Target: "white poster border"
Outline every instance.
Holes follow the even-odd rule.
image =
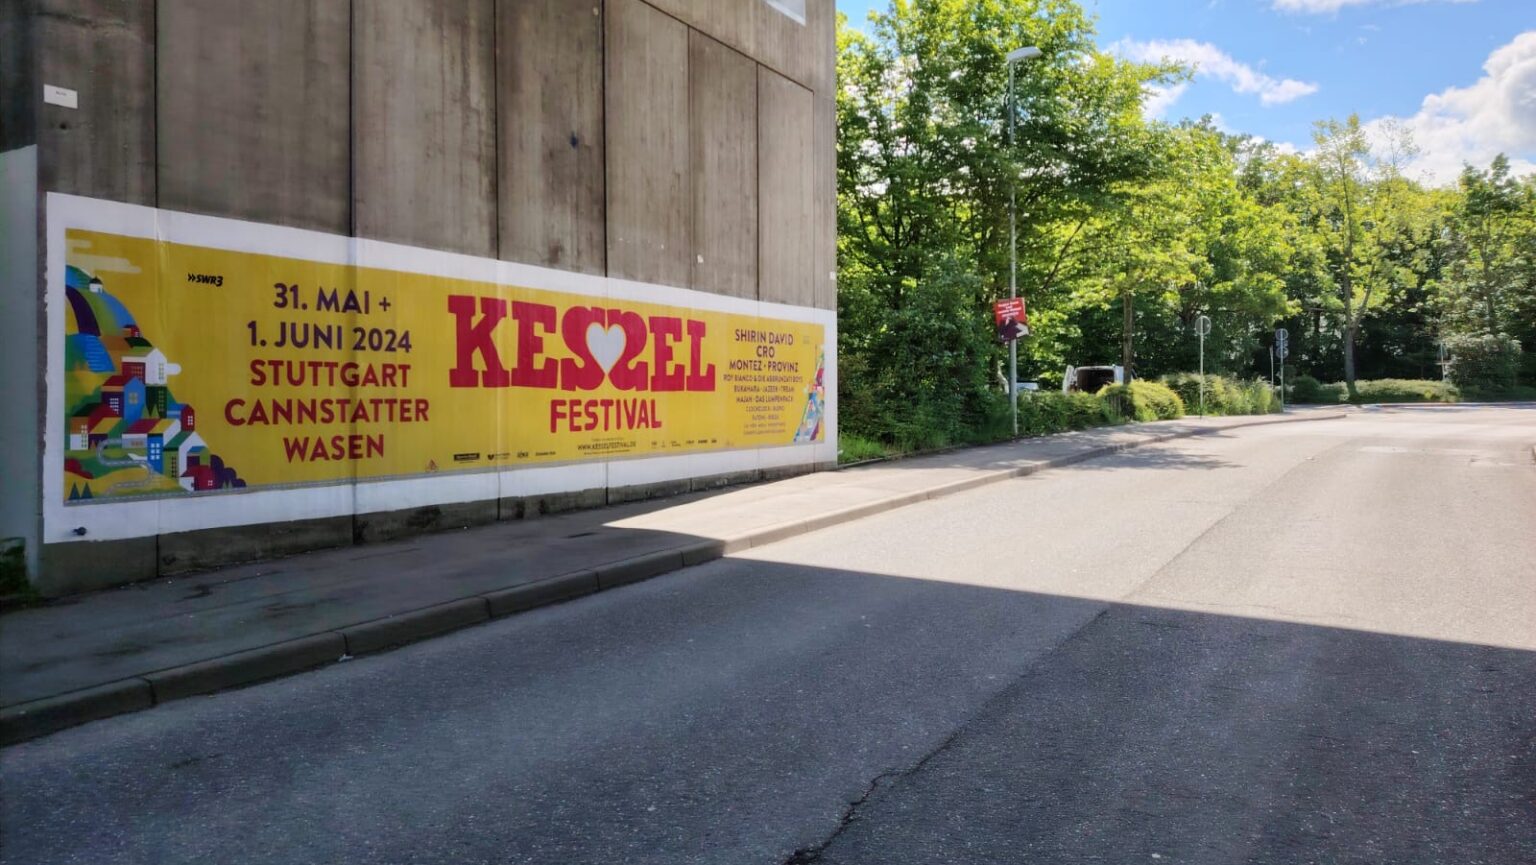
[[[653,483],[801,464],[828,464],[837,461],[836,311],[754,300],[671,286],[651,284],[290,227],[174,211],[52,192],[46,196],[46,411],[42,471],[43,543],[119,540],[188,531],[323,518],[513,497]],[[59,427],[63,413],[65,230],[81,229],[218,249],[562,292],[604,299],[623,299],[715,312],[767,317],[817,324],[826,327],[824,441],[819,443],[639,457],[548,466],[509,467],[494,472],[454,473],[276,489],[254,489],[233,494],[99,502],[71,508],[64,503],[64,449]]]

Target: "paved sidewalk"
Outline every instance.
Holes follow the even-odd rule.
[[[0,743],[11,743],[83,722],[303,670],[630,582],[904,505],[1158,441],[1258,424],[1341,418],[1342,410],[1296,409],[1284,416],[1190,419],[1087,431],[813,474],[770,483],[462,530],[391,543],[327,550],[105,591],[0,616]]]

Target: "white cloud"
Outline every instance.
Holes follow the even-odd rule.
[[[1318,91],[1318,84],[1288,78],[1276,79],[1235,59],[1210,43],[1187,39],[1140,41],[1125,39],[1112,44],[1109,50],[1129,59],[1141,62],[1173,60],[1194,66],[1197,76],[1208,76],[1226,84],[1239,93],[1257,93],[1263,105],[1283,104]],[[1173,100],[1168,100],[1159,107],[1165,111]]]
[[[1407,5],[1431,2],[1436,0],[1273,0],[1272,7],[1280,11],[1307,14],[1325,14],[1336,13],[1346,7],[1378,5]],[[1444,0],[1444,2],[1461,3],[1473,3],[1479,0]]]
[[[1536,171],[1536,78],[1536,30],[1530,30],[1492,52],[1482,67],[1486,74],[1468,87],[1453,87],[1425,97],[1418,112],[1407,118],[1380,118],[1365,124],[1367,132],[1380,147],[1389,123],[1398,122],[1411,134],[1419,152],[1407,165],[1410,174],[1435,184],[1452,183],[1466,162],[1483,168],[1500,151],[1508,155],[1517,174]]]
[[[1169,86],[1148,86],[1148,97],[1144,105],[1145,116],[1152,119],[1161,119],[1172,105],[1181,97],[1188,87],[1188,82],[1179,82]]]

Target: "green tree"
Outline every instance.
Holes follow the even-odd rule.
[[[1140,107],[1145,84],[1171,76],[1170,68],[1129,63],[1097,52],[1090,18],[1072,0],[894,0],[888,11],[873,16],[862,33],[839,18],[838,107],[840,383],[845,406],[883,393],[876,408],[843,413],[845,424],[855,433],[890,438],[905,428],[903,415],[950,413],[946,434],[990,416],[998,400],[987,371],[1000,367],[1002,352],[991,336],[990,303],[1008,289],[1008,189],[1018,184],[1020,289],[1049,322],[1053,291],[1084,223],[1116,185],[1150,172]],[[1045,56],[1018,70],[1016,144],[1007,142],[1006,52],[1022,45],[1038,45]],[[953,359],[940,367],[910,363],[913,354]],[[956,374],[961,367],[979,370],[980,376]]]
[[[1385,128],[1386,142],[1382,153],[1374,153],[1356,114],[1344,121],[1328,120],[1315,124],[1310,195],[1307,204],[1307,220],[1324,253],[1326,279],[1334,291],[1329,306],[1340,315],[1344,379],[1351,399],[1357,397],[1356,343],[1368,312],[1385,301],[1395,288],[1415,278],[1411,270],[1404,266],[1411,247],[1412,213],[1405,203],[1414,185],[1403,177],[1402,165],[1412,154],[1412,144],[1404,129]]]

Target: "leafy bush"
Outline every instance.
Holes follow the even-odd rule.
[[[996,391],[988,372],[998,351],[990,322],[977,314],[975,299],[982,293],[981,281],[960,262],[943,257],[931,263],[922,282],[904,286],[899,308],[886,307],[874,289],[889,293],[893,288],[856,279],[839,290],[839,315],[845,329],[839,348],[839,422],[842,431],[909,450],[925,450],[972,440],[977,431],[987,428],[995,415]]]
[[[1515,387],[1520,369],[1522,349],[1519,341],[1507,334],[1456,334],[1446,339],[1446,346],[1452,360],[1449,375],[1458,387],[1493,390]]]
[[[1099,394],[1118,415],[1143,422],[1181,418],[1185,412],[1184,402],[1179,395],[1164,383],[1137,379],[1126,385],[1118,384],[1105,387]]]
[[[1459,401],[1459,391],[1456,386],[1435,380],[1381,379],[1356,382],[1357,403],[1436,402],[1449,403]]]
[[[1436,380],[1392,379],[1356,380],[1357,396],[1354,403],[1433,402],[1457,402],[1460,398],[1460,390],[1455,386]],[[1292,402],[1310,404],[1334,404],[1349,401],[1344,384],[1340,383],[1324,384],[1309,376],[1299,376],[1289,388]]]
[[[1304,404],[1331,404],[1344,401],[1344,387],[1338,384],[1324,384],[1310,376],[1297,376],[1293,382],[1288,382],[1289,395],[1292,402]]]
[[[1281,407],[1274,390],[1263,380],[1244,381],[1208,374],[1205,378],[1204,411],[1205,415],[1245,415],[1278,412]],[[1179,373],[1163,377],[1162,381],[1183,401],[1186,411],[1201,411],[1201,375],[1194,373]]]
[[[1019,400],[1020,434],[1034,436],[1122,423],[1126,420],[1114,410],[1108,401],[1097,395],[1076,392],[1067,394],[1052,391],[1032,392]]]
[[[1536,387],[1521,385],[1517,385],[1513,387],[1493,389],[1468,387],[1463,394],[1469,399],[1480,401],[1500,401],[1505,400],[1536,401]]]

